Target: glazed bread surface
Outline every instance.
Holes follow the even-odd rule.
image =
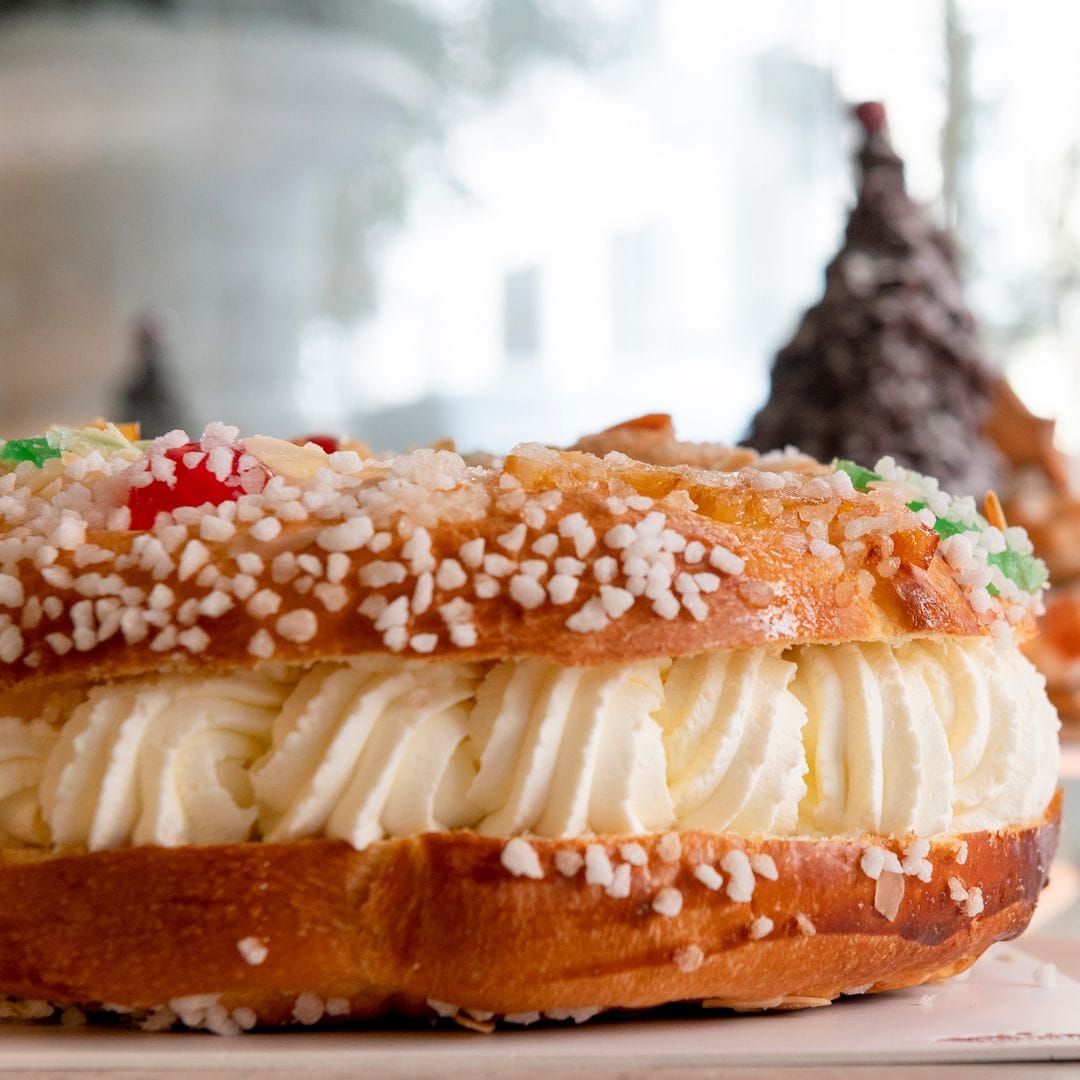
[[[150,671],[231,668],[269,661],[299,662],[377,652],[469,660],[526,655],[583,665],[769,644],[894,640],[929,635],[1028,634],[1038,597],[1019,587],[992,562],[1010,539],[992,526],[940,539],[930,510],[910,510],[911,485],[897,482],[859,491],[845,472],[819,466],[808,472],[748,466],[729,472],[650,466],[614,453],[603,459],[582,453],[519,446],[498,470],[467,466],[451,452],[418,451],[382,462],[306,447],[287,454],[254,439],[208,446],[254,462],[258,448],[279,472],[263,468],[262,487],[219,504],[162,511],[146,530],[129,529],[131,486],[154,475],[156,451],[51,461],[35,472],[26,464],[0,480],[0,686],[98,680]]]
[[[15,996],[96,1007],[117,1002],[151,1026],[167,1026],[178,1017],[220,1028],[375,1017],[390,1011],[455,1017],[465,1024],[585,1018],[608,1008],[641,1009],[671,1001],[701,1001],[718,1007],[748,1009],[821,1006],[840,996],[913,985],[961,972],[991,943],[1020,934],[1030,918],[1056,843],[1059,813],[1055,802],[1043,821],[1021,828],[937,838],[933,843],[870,837],[841,840],[767,840],[688,832],[618,838],[517,841],[443,832],[380,842],[361,852],[337,841],[124,851],[0,862],[0,987]]]

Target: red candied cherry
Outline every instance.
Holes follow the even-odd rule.
[[[309,443],[313,443],[328,454],[332,454],[340,449],[340,440],[335,436],[323,434],[316,434],[297,438],[292,440],[294,444],[301,447]]]
[[[270,474],[257,462],[241,476],[240,462],[245,453],[242,445],[220,448],[213,452],[220,457],[222,449],[231,456],[228,473],[222,478],[220,464],[217,473],[210,468],[210,455],[194,442],[165,450],[162,456],[172,463],[172,476],[164,479],[164,469],[148,483],[130,488],[127,505],[131,513],[130,529],[145,530],[151,528],[158,513],[169,512],[182,507],[200,506],[208,503],[216,506],[228,501],[235,501],[240,495],[261,490]]]

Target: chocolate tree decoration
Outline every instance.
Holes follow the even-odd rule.
[[[870,466],[886,453],[902,464],[938,478],[946,490],[979,496],[997,483],[1003,462],[996,448],[982,434],[997,379],[983,357],[974,318],[965,305],[952,245],[905,192],[903,163],[890,145],[883,104],[867,101],[853,110],[865,135],[857,157],[860,175],[857,203],[849,217],[844,246],[827,267],[825,296],[805,314],[795,336],[778,354],[772,371],[770,398],[755,417],[745,443],[761,451],[792,445],[820,459],[845,458]]]

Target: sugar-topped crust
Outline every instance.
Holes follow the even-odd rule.
[[[374,1017],[390,1010],[455,1017],[467,1026],[499,1016],[518,1023],[684,1000],[744,1009],[825,1004],[837,996],[915,985],[965,970],[992,942],[1018,935],[1030,918],[1057,842],[1057,799],[1042,820],[998,832],[936,837],[933,842],[868,837],[828,840],[753,839],[698,832],[617,838],[508,840],[445,832],[377,842],[363,852],[333,840],[168,849],[146,847],[76,856],[0,852],[0,995],[125,1010],[169,1005],[176,1014],[216,1007],[219,1028]]]
[[[301,662],[380,651],[468,660],[533,654],[569,664],[591,664],[764,644],[894,640],[916,635],[976,636],[1030,627],[1034,598],[991,599],[970,564],[941,555],[938,536],[888,488],[857,492],[846,474],[799,459],[797,472],[774,460],[727,471],[646,465],[615,452],[602,458],[530,445],[517,448],[499,468],[470,467],[451,452],[418,451],[379,462],[307,448],[264,486],[233,501],[160,513],[151,530],[131,531],[124,499],[135,476],[157,466],[138,456],[58,467],[55,477],[39,477],[26,465],[0,481],[0,686],[115,677],[149,671],[252,666],[269,661]]]

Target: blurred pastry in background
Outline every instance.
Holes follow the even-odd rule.
[[[1033,416],[1004,379],[999,379],[986,431],[1008,460],[1010,471],[1002,494],[1007,517],[1028,531],[1037,550],[1047,564],[1054,585],[1065,585],[1080,578],[1080,499],[1074,482],[1075,464],[1054,445],[1054,421]]]
[[[1040,635],[1025,645],[1024,650],[1046,678],[1048,696],[1057,709],[1063,722],[1062,737],[1080,738],[1080,587],[1075,585],[1056,590],[1046,602],[1046,611],[1039,621]]]
[[[751,465],[764,470],[815,471],[821,467],[814,459],[792,448],[765,455],[747,448],[718,442],[688,442],[677,439],[671,415],[655,413],[631,419],[595,433],[583,436],[569,449],[601,456],[614,452],[654,465],[688,465],[697,468],[732,471]]]
[[[1063,720],[1062,738],[1080,739],[1080,499],[1074,478],[1076,464],[1054,446],[1054,422],[1033,416],[1004,380],[1000,379],[987,431],[1008,459],[1011,471],[1004,492],[1004,510],[1009,521],[1027,530],[1036,552],[1047,563],[1052,587],[1045,599],[1046,610],[1040,619],[1040,634],[1024,646],[1026,652],[1046,678],[1048,693]]]

